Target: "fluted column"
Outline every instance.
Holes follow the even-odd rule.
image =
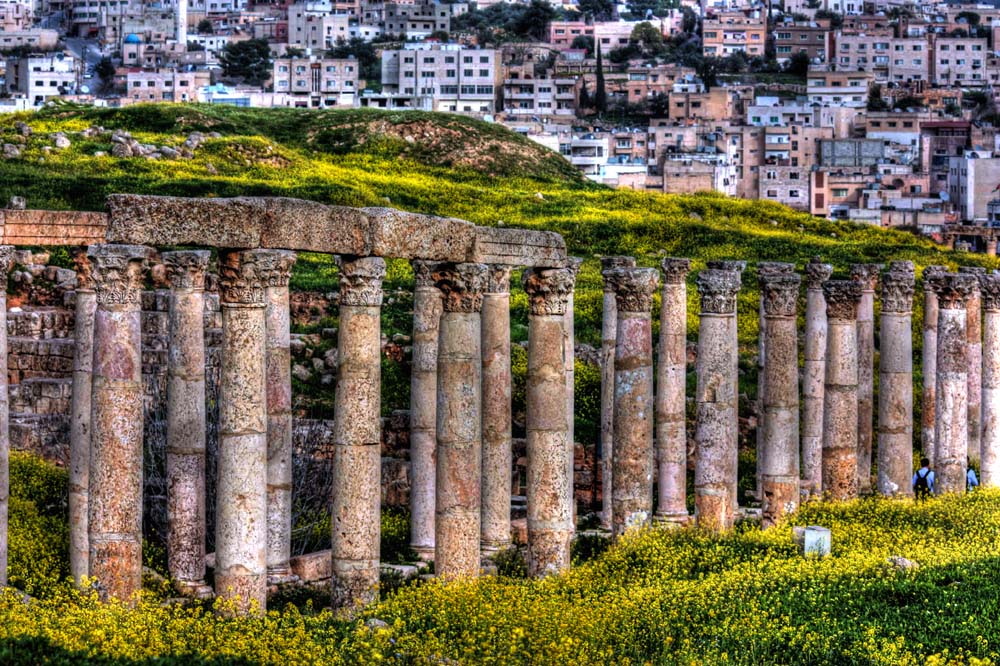
[[[653,436],[654,415],[651,312],[653,297],[659,281],[658,270],[650,268],[616,268],[608,272],[607,277],[615,293],[617,310],[613,455],[612,528],[615,536],[649,524],[652,518],[654,459]]]
[[[483,296],[482,315],[482,464],[481,548],[484,552],[493,553],[508,547],[511,542],[511,527],[510,518],[512,474],[512,444],[510,330],[510,282],[511,266],[492,265],[488,267],[486,291]]]
[[[736,510],[732,488],[737,473],[735,452],[738,446],[737,432],[734,426],[738,395],[736,365],[737,349],[732,340],[733,323],[736,318],[736,300],[741,284],[739,271],[705,269],[697,275],[697,284],[701,305],[697,357],[696,420],[695,436],[697,451],[695,463],[695,520],[700,527],[716,531],[725,531],[732,527]]]
[[[69,514],[70,569],[73,580],[79,583],[89,572],[88,503],[91,442],[91,401],[93,378],[93,361],[94,319],[97,305],[90,264],[85,251],[80,247],[74,257],[77,274],[77,287],[75,292],[74,327],[74,349],[70,425],[70,453],[68,502]],[[3,378],[8,376],[4,371]]]
[[[859,492],[865,494],[871,492],[871,481],[874,399],[874,340],[875,336],[874,317],[874,297],[878,282],[879,272],[882,268],[882,264],[856,264],[851,266],[851,278],[862,285],[862,294],[858,309],[857,325],[858,329],[858,451],[857,457]]]
[[[617,329],[617,307],[614,291],[608,279],[608,273],[617,268],[635,267],[635,258],[625,256],[607,256],[601,258],[602,276],[604,280],[602,317],[601,380],[601,394],[600,469],[594,471],[601,474],[602,500],[601,522],[604,529],[611,529],[612,511],[613,470],[612,464],[614,421],[614,363]]]
[[[826,305],[822,287],[832,274],[832,265],[822,263],[818,256],[805,266],[806,290],[804,349],[804,361],[802,381],[801,462],[802,482],[811,498],[821,495],[822,476],[823,413],[827,335]]]
[[[858,389],[859,363],[857,314],[862,295],[862,284],[854,280],[828,280],[823,286],[827,312],[827,344],[824,393],[822,467],[822,492],[827,499],[842,500],[858,497]]]
[[[529,337],[527,391],[527,432],[528,474],[527,495],[528,569],[531,576],[543,576],[568,568],[570,563],[570,545],[574,530],[573,513],[572,444],[569,439],[569,422],[564,363],[565,333],[565,318],[575,279],[575,271],[569,268],[557,269],[529,269],[524,272],[523,280],[529,301]]]
[[[267,423],[265,324],[266,298],[262,255],[266,250],[233,251],[220,252],[219,267],[223,331],[222,335],[216,500],[216,552],[215,589],[216,595],[230,601],[236,612],[262,612],[266,609],[267,567]]]
[[[981,444],[981,468],[980,481],[983,486],[992,487],[1000,486],[1000,276],[994,274],[982,277],[980,286],[983,310],[984,341],[983,346],[983,367],[982,410],[983,430]]]
[[[480,569],[480,519],[482,446],[481,413],[482,360],[481,349],[481,312],[488,267],[481,263],[441,264],[433,273],[443,297],[443,307],[439,335],[436,429],[437,455],[435,537],[435,572],[444,577],[477,576]]]
[[[269,584],[283,584],[296,580],[290,569],[292,520],[293,429],[292,408],[289,293],[289,283],[296,256],[294,252],[282,250],[269,250],[258,254],[265,287],[265,347],[267,414],[267,562]]]
[[[932,284],[938,299],[937,372],[937,405],[935,421],[936,459],[936,474],[935,489],[937,493],[961,493],[965,492],[968,448],[968,368],[967,311],[968,299],[977,287],[977,279],[974,275],[948,273],[932,276]]]
[[[338,382],[335,400],[334,450],[331,474],[332,512],[332,602],[334,607],[351,607],[367,604],[378,599],[380,540],[381,479],[381,430],[380,411],[381,335],[380,320],[383,295],[382,284],[386,271],[384,259],[375,257],[341,257],[340,262],[340,295],[338,347]]]
[[[978,281],[987,274],[984,267],[959,267],[958,273],[974,275],[977,280],[966,304],[967,313],[966,324],[968,364],[967,388],[968,404],[968,464],[978,466],[980,459],[982,375],[983,359],[981,298]]]
[[[934,265],[925,267],[922,273],[924,298],[922,353],[921,431],[921,438],[923,453],[930,461],[932,469],[936,467],[935,423],[936,403],[937,334],[938,318],[938,304],[937,297],[931,285],[931,277],[937,274],[944,274],[948,270],[943,266]]]
[[[7,321],[6,294],[7,278],[13,262],[14,246],[4,245],[0,248],[0,286],[4,287],[0,292],[0,589],[7,585],[8,544],[9,464],[10,441],[9,436],[9,399],[7,347]]]
[[[878,492],[884,496],[913,495],[911,480],[913,468],[912,444],[913,440],[912,337],[911,323],[913,294],[915,285],[913,263],[908,261],[893,261],[882,279],[880,341],[879,405],[878,422]]]
[[[799,412],[797,307],[801,277],[793,273],[766,273],[762,278],[761,296],[764,318],[761,339],[767,354],[763,378],[761,422],[763,460],[761,466],[762,525],[766,528],[775,525],[783,516],[795,512],[799,505]]]
[[[658,495],[656,519],[674,523],[685,523],[688,519],[686,498],[687,486],[686,383],[687,335],[687,295],[686,278],[690,268],[690,260],[683,258],[665,258],[661,263],[663,273],[657,377],[655,437],[658,469]]]
[[[89,574],[97,579],[103,598],[131,599],[141,589],[142,537],[143,393],[141,375],[141,291],[147,248],[133,245],[93,245],[88,249],[96,293],[91,424],[92,430],[89,483]]]
[[[411,546],[423,560],[432,560],[434,555],[435,511],[437,369],[439,327],[442,309],[441,294],[435,285],[431,272],[437,264],[415,259],[412,263],[415,277],[413,308],[412,360],[410,410],[410,439],[411,489],[410,500],[411,522]]]
[[[211,253],[207,251],[164,252],[161,257],[166,265],[171,288],[170,294],[167,399],[167,438],[166,449],[168,533],[167,538],[168,570],[179,591],[183,594],[206,598],[212,591],[205,583],[205,470],[206,440],[206,396],[204,320],[204,298],[205,274]]]

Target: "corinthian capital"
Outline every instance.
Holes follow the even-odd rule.
[[[978,290],[978,280],[975,275],[963,273],[946,273],[933,275],[928,282],[937,296],[940,309],[965,309],[969,298]]]
[[[696,282],[701,302],[701,314],[735,314],[737,297],[741,284],[740,272],[732,270],[708,268],[699,272],[696,278]]]
[[[980,281],[980,286],[983,309],[989,311],[1000,311],[1000,275],[994,274],[989,274],[982,277]]]
[[[861,284],[864,291],[874,291],[878,284],[879,274],[883,267],[882,264],[873,264],[852,264],[850,270],[851,279]]]
[[[232,250],[219,253],[219,278],[221,303],[230,306],[264,307],[266,303],[265,296],[265,284],[260,254],[268,250]]]
[[[553,269],[537,268],[527,268],[522,275],[522,284],[528,296],[530,312],[534,316],[555,315],[566,315],[569,295],[573,292],[575,281],[575,272],[570,268]]]
[[[643,313],[648,313],[652,310],[653,295],[659,283],[658,271],[653,268],[618,268],[607,272],[605,278],[611,285],[616,297],[618,312]]]
[[[193,250],[191,251],[175,251],[162,253],[161,257],[167,269],[167,273],[172,289],[205,289],[205,276],[211,253],[206,250]]]
[[[433,273],[437,287],[441,290],[443,298],[443,308],[445,312],[464,313],[477,313],[481,311],[484,291],[487,284],[487,265],[478,263],[462,263],[458,264],[442,263],[437,266]]]
[[[81,247],[77,247],[70,250],[73,261],[77,278],[77,291],[94,291],[94,283],[92,273],[92,265],[88,256],[86,248]]]
[[[686,277],[690,270],[690,259],[669,257],[663,259],[661,262],[664,283],[669,284],[680,284],[685,282]]]
[[[782,317],[792,317],[796,315],[801,278],[797,273],[771,273],[765,275],[761,281],[761,295],[765,316]]]
[[[742,260],[711,260],[706,263],[707,269],[730,271],[740,273],[746,270],[747,262]]]
[[[781,262],[759,262],[757,265],[758,279],[760,285],[764,284],[765,280],[778,275],[785,275],[793,273],[795,269],[795,265],[791,263]]]
[[[914,268],[912,262],[906,261],[895,261],[890,263],[889,270],[883,275],[881,297],[883,312],[898,313],[910,313],[912,309],[912,300],[915,288]]]
[[[435,287],[435,280],[433,276],[433,272],[436,267],[440,266],[441,262],[437,262],[424,260],[415,259],[411,261],[411,266],[414,272],[415,284],[415,288],[428,287]]]
[[[270,249],[260,251],[259,258],[260,269],[265,286],[279,288],[288,286],[292,270],[297,258],[296,252],[285,250],[274,250]]]
[[[509,294],[510,290],[510,279],[512,268],[511,266],[499,264],[488,265],[487,276],[487,283],[485,292],[492,294]]]
[[[822,263],[820,257],[814,257],[805,267],[805,273],[807,289],[822,289],[823,283],[830,279],[833,272],[833,268],[831,264]]]
[[[854,280],[829,280],[822,285],[826,302],[828,319],[856,320],[863,288],[861,282]]]
[[[386,267],[384,259],[377,257],[339,257],[338,262],[340,269],[340,306],[358,306],[381,307],[383,295],[382,283],[386,274]]]
[[[604,256],[600,258],[601,266],[601,273],[604,280],[604,291],[609,293],[613,291],[611,285],[607,279],[607,274],[611,271],[620,268],[628,268],[635,267],[635,258],[630,256]]]
[[[88,254],[92,267],[92,274],[98,304],[106,305],[140,305],[143,275],[149,250],[145,246],[112,244],[99,244],[88,247]]]

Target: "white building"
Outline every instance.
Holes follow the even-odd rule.
[[[33,104],[39,104],[50,98],[75,93],[79,75],[76,59],[70,55],[59,53],[35,54],[21,58],[8,59],[6,67],[8,92],[25,96]]]
[[[359,66],[354,58],[343,59],[323,58],[312,56],[304,58],[278,58],[273,62],[272,81],[274,92],[287,94],[291,101],[290,106],[313,108],[336,107],[353,107],[358,88]]]

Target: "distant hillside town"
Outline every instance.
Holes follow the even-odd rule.
[[[247,0],[177,0],[176,4],[134,0],[0,0],[0,111],[26,111],[59,99],[109,107],[145,102],[195,102],[253,107],[356,108],[438,111],[468,115],[503,124],[562,154],[590,179],[613,186],[660,192],[716,191],[745,198],[773,201],[823,217],[915,229],[960,247],[995,253],[1000,225],[1000,150],[997,84],[1000,73],[1000,0],[991,3],[903,2],[896,0],[789,0],[765,4],[757,0],[568,0],[564,3],[448,2],[437,0],[331,0],[254,2]]]

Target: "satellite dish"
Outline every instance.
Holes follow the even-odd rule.
[[[944,201],[948,201],[950,200],[950,196],[948,192],[940,192],[939,195],[940,200]]]
[[[79,89],[81,94],[89,94],[90,90],[89,86],[85,85],[81,85]]]

